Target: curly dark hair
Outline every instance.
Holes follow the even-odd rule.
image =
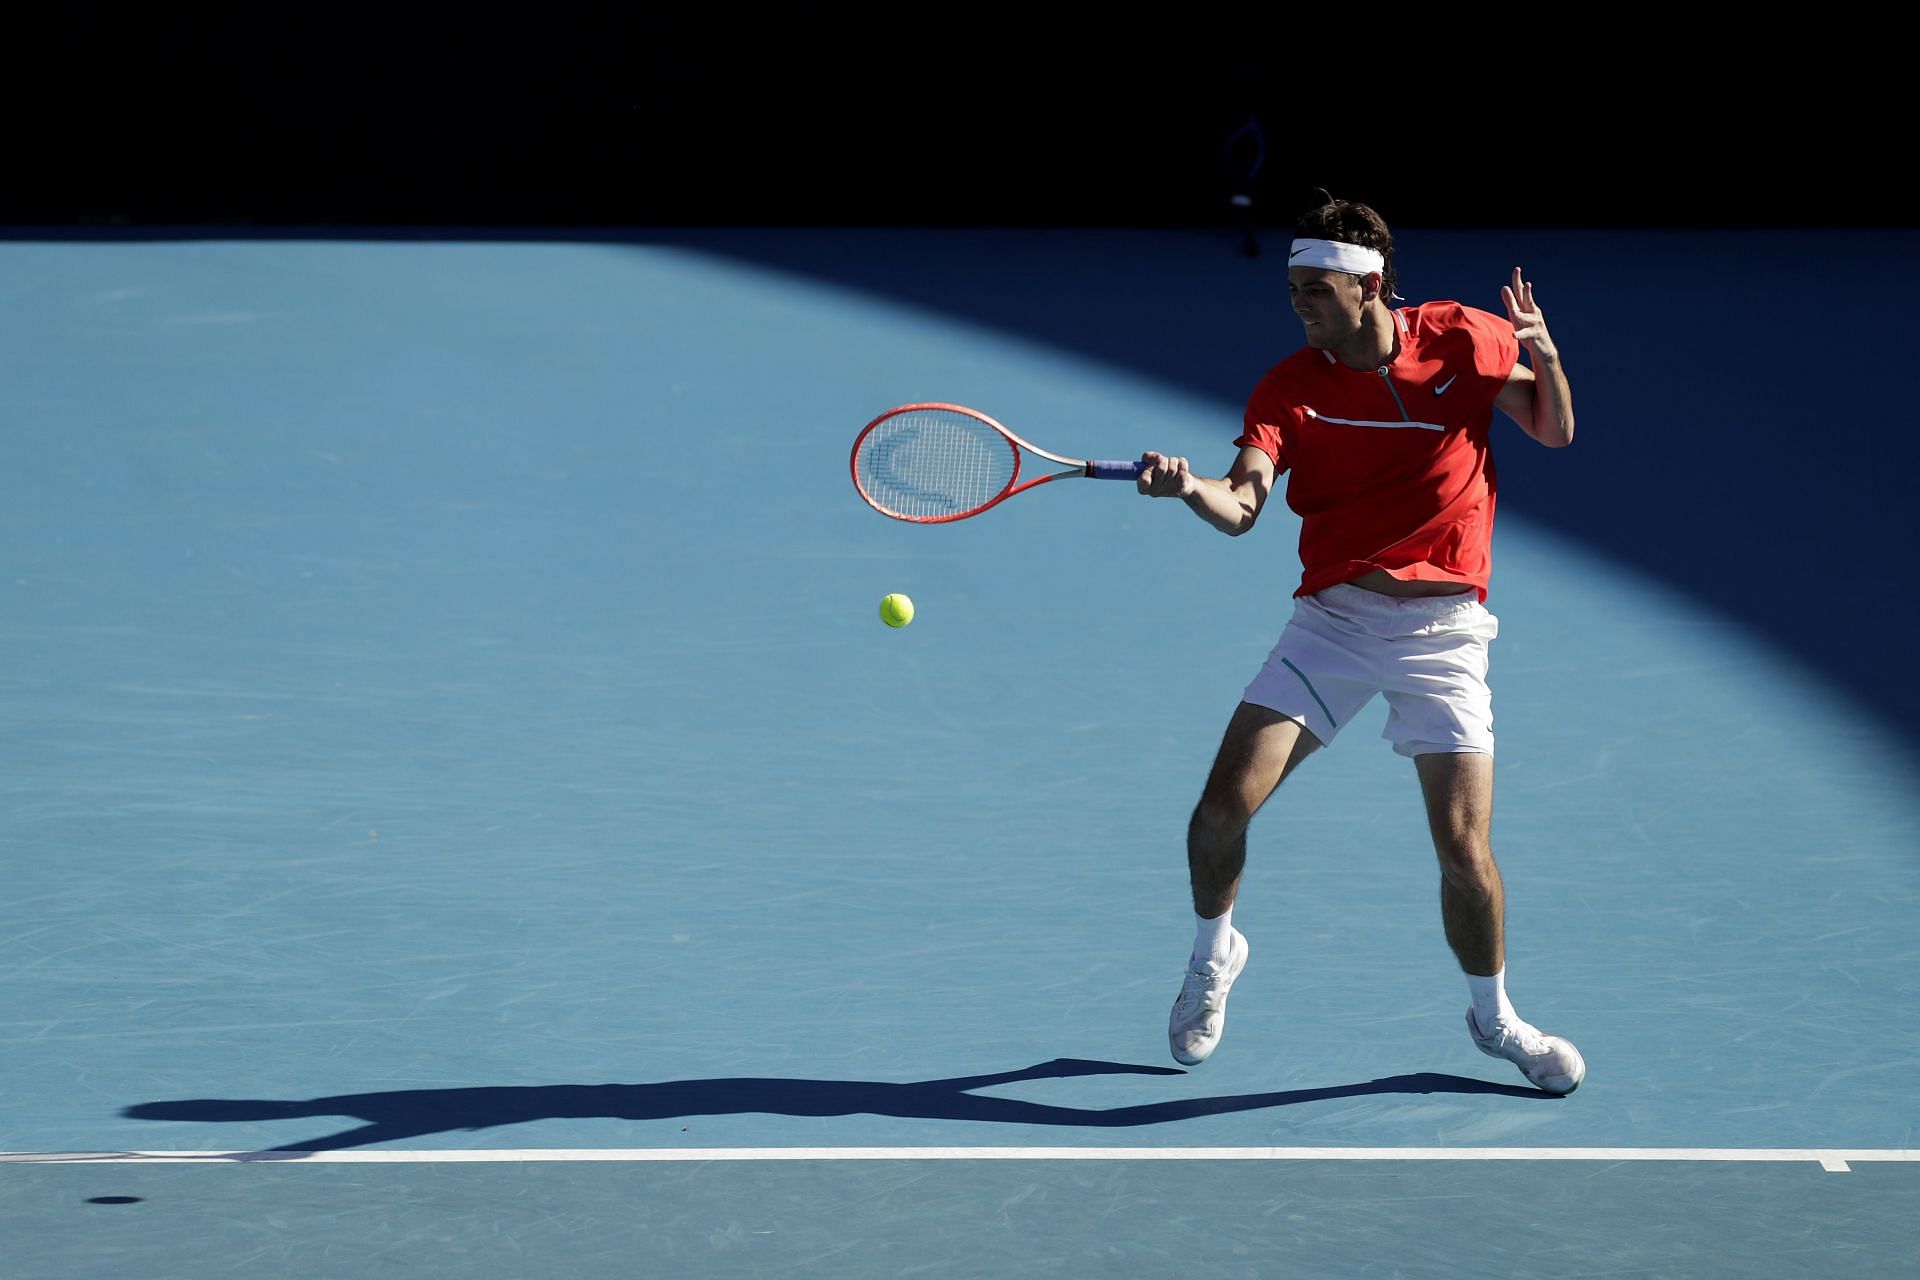
[[[1303,237],[1322,239],[1358,245],[1378,251],[1384,257],[1383,278],[1383,298],[1395,298],[1397,275],[1393,262],[1392,235],[1383,218],[1372,208],[1362,203],[1337,199],[1322,189],[1323,202],[1301,214],[1296,223],[1296,234]]]

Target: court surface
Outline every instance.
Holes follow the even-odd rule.
[[[852,435],[884,407],[927,398],[977,405],[1051,450],[1110,458],[1161,448],[1221,471],[1252,382],[1298,343],[1280,255],[1207,232],[686,231],[619,240],[17,239],[0,244],[2,702],[0,1208],[9,1278],[119,1275],[1880,1276],[1919,1269],[1920,806],[1911,741],[1913,594],[1893,585],[1915,455],[1899,370],[1796,312],[1791,233],[1401,233],[1402,292],[1491,308],[1516,261],[1529,272],[1574,380],[1580,438],[1554,453],[1495,423],[1502,484],[1493,591],[1499,855],[1508,890],[1509,987],[1522,1014],[1581,1045],[1590,1076],[1571,1098],[1551,1099],[1469,1043],[1412,770],[1381,741],[1378,701],[1259,815],[1237,921],[1253,945],[1219,1054],[1191,1071],[1169,1060],[1164,1024],[1191,938],[1181,834],[1224,722],[1288,614],[1298,524],[1278,502],[1239,540],[1117,484],[1061,482],[955,526],[907,527],[863,506],[846,472]],[[1850,331],[1893,334],[1920,269],[1920,236],[1860,234],[1890,283],[1847,313]],[[886,592],[911,594],[918,617],[896,632],[875,616]]]

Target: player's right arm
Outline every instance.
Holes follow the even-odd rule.
[[[1263,449],[1243,445],[1227,476],[1218,479],[1192,474],[1187,459],[1148,451],[1141,456],[1144,467],[1137,481],[1138,492],[1148,496],[1181,498],[1195,514],[1223,532],[1236,536],[1252,528],[1271,491],[1277,472],[1275,462]]]

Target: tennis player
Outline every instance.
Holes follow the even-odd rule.
[[[1575,434],[1569,383],[1532,288],[1518,267],[1501,291],[1506,317],[1447,301],[1396,307],[1392,238],[1381,216],[1363,204],[1331,200],[1301,217],[1289,251],[1289,292],[1307,345],[1267,371],[1249,398],[1237,457],[1223,479],[1195,475],[1185,458],[1147,452],[1137,489],[1148,496],[1181,499],[1202,519],[1231,536],[1252,529],[1279,475],[1288,473],[1286,501],[1301,517],[1301,578],[1291,619],[1233,715],[1189,826],[1187,848],[1197,932],[1193,953],[1168,1025],[1172,1056],[1186,1066],[1204,1061],[1221,1041],[1228,992],[1248,960],[1248,941],[1232,924],[1251,819],[1285,778],[1314,750],[1331,743],[1377,693],[1388,703],[1384,737],[1415,765],[1440,866],[1442,925],[1471,989],[1466,1027],[1482,1052],[1513,1061],[1535,1086],[1568,1094],[1584,1079],[1584,1060],[1573,1045],[1522,1020],[1505,991],[1503,886],[1490,842],[1494,740],[1487,669],[1498,620],[1486,608],[1496,487],[1489,432],[1496,406],[1543,446],[1565,447]]]

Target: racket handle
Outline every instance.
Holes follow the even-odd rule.
[[[1142,472],[1145,464],[1137,460],[1096,460],[1085,463],[1085,473],[1089,478],[1130,481],[1135,480]]]

